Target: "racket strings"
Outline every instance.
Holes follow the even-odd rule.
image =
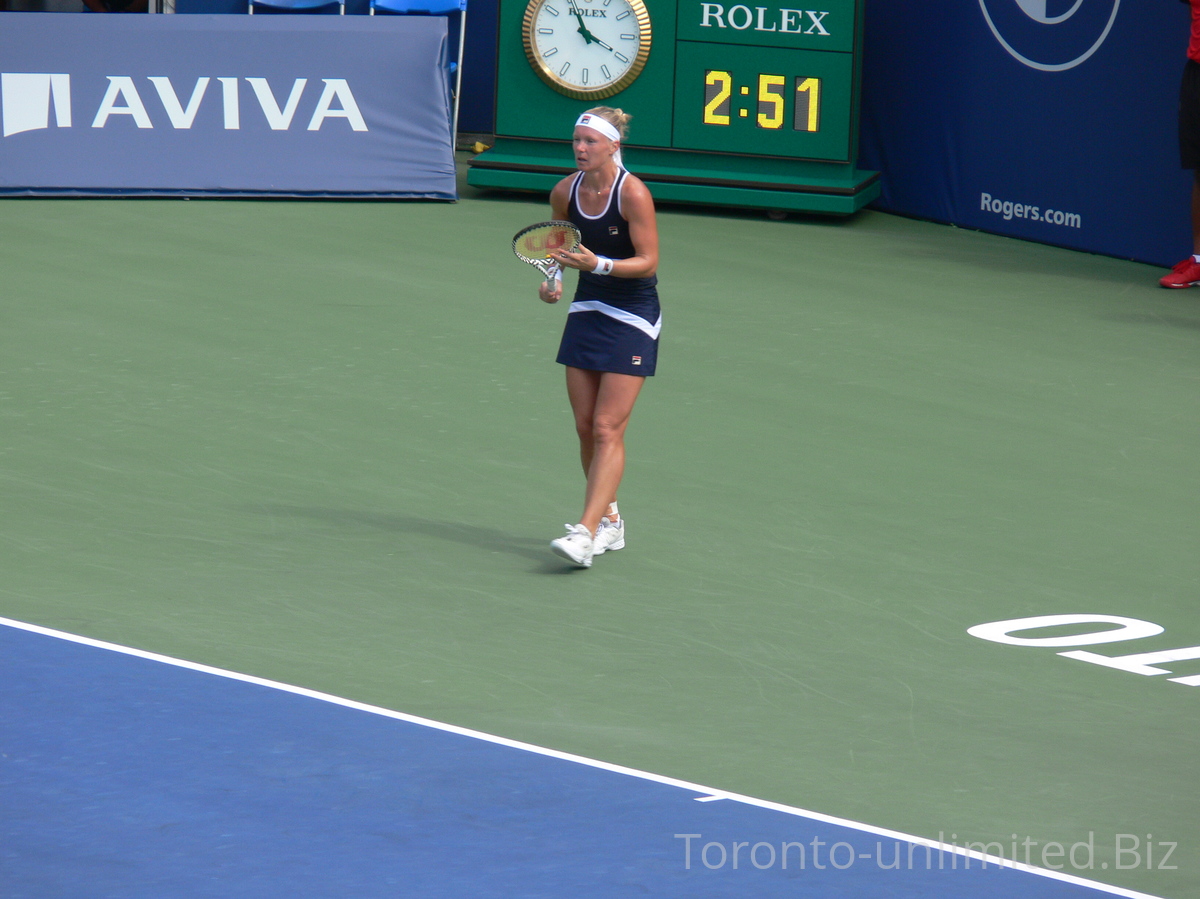
[[[513,251],[519,258],[528,263],[551,259],[551,254],[560,250],[573,251],[580,243],[580,233],[574,225],[568,222],[547,222],[524,229],[513,238]]]

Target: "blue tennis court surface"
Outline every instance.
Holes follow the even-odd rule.
[[[1070,878],[1034,873],[891,833],[466,731],[343,700],[0,619],[0,895],[7,899],[70,897],[425,897],[796,897],[1043,897],[1047,899],[1145,895]]]

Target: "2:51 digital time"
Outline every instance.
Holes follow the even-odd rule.
[[[761,128],[772,130],[783,129],[788,119],[787,110],[789,99],[792,103],[791,130],[812,133],[820,131],[821,107],[821,78],[798,76],[794,77],[789,92],[787,75],[760,73],[756,75],[757,93],[752,103],[756,104],[755,124]],[[705,90],[702,122],[706,125],[727,126],[732,124],[734,117],[735,77],[729,70],[710,69],[705,71]],[[744,85],[736,89],[737,96],[748,97],[752,94],[750,86]],[[749,118],[750,108],[737,106],[736,118]]]

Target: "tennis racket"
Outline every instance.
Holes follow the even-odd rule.
[[[558,220],[537,223],[524,228],[515,235],[512,242],[514,254],[521,260],[536,267],[553,288],[553,282],[557,278],[560,267],[551,257],[551,253],[562,250],[569,252],[573,251],[580,245],[581,233],[571,222]]]

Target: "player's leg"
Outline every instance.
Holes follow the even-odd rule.
[[[1188,59],[1181,82],[1180,93],[1178,130],[1181,166],[1194,172],[1191,199],[1191,218],[1193,242],[1193,254],[1175,265],[1169,274],[1162,277],[1159,282],[1161,286],[1171,288],[1186,288],[1200,283],[1200,64]]]
[[[1193,172],[1193,179],[1191,203],[1191,220],[1193,236],[1193,256],[1200,256],[1200,168]]]
[[[568,394],[575,420],[575,424],[580,446],[581,463],[586,478],[590,471],[594,452],[594,418],[596,401],[600,384],[600,372],[566,367]],[[605,518],[615,523],[619,517],[615,494],[605,512]]]
[[[585,476],[591,467],[595,451],[593,419],[600,390],[600,372],[566,366],[566,377],[568,395],[574,418],[580,447],[580,456]],[[581,525],[567,525],[567,534],[550,542],[550,546],[555,553],[581,567],[590,567],[595,549],[596,523],[586,528]]]
[[[567,366],[565,370],[568,396],[575,422],[576,432],[579,440],[580,454],[583,471],[586,477],[590,469],[594,452],[593,425],[594,412],[600,385],[600,372],[575,368]]]
[[[634,404],[644,381],[643,377],[579,369],[568,366],[566,370],[568,392],[580,445],[581,462],[587,475],[584,513],[578,526],[568,526],[568,535],[551,542],[551,547],[558,554],[583,567],[590,567],[593,555],[622,548],[624,544],[623,522],[619,521],[616,508],[616,493],[623,473],[625,457],[624,434]],[[607,514],[611,523],[602,545],[596,545],[601,520]]]
[[[582,524],[595,534],[602,517],[606,515],[615,501],[625,464],[625,431],[636,400],[645,381],[645,377],[608,372],[600,373],[599,386],[592,411],[591,454]]]

